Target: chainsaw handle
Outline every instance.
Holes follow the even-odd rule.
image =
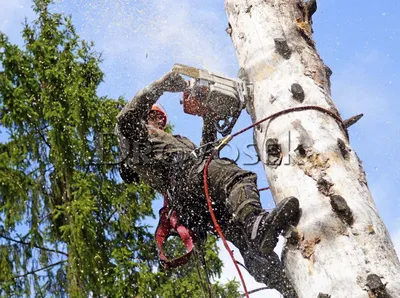
[[[231,128],[232,128],[230,120],[229,120],[228,117],[225,118],[215,122],[215,126],[218,132],[224,135],[224,133],[229,134],[228,130]],[[220,125],[220,121],[223,121],[222,125],[221,123]]]
[[[231,120],[229,120],[229,117],[225,117],[225,118],[215,122],[215,126],[218,132],[224,137],[230,134],[238,119],[240,115],[241,111],[237,111],[231,118],[230,116]],[[223,120],[223,124],[218,123]]]

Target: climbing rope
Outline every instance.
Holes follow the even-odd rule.
[[[266,187],[258,189],[259,192],[263,191],[268,190],[271,188],[269,187]]]
[[[230,256],[237,270],[242,284],[247,298],[249,298],[246,285],[244,279],[233,254],[232,250],[231,250],[223,233],[216,218],[215,214],[212,207],[212,202],[209,194],[208,179],[208,168],[211,161],[218,150],[214,150],[208,159],[204,169],[203,175],[204,189],[207,200],[207,203],[210,214],[215,228]]]
[[[315,110],[326,114],[330,116],[335,119],[344,131],[346,135],[347,139],[349,139],[348,133],[346,128],[342,121],[342,119],[333,112],[318,106],[305,106],[301,107],[297,107],[291,108],[277,112],[256,122],[233,134],[228,136],[224,137],[216,148],[212,152],[208,158],[203,172],[203,176],[204,190],[207,201],[208,208],[215,228],[230,256],[239,275],[244,291],[244,297],[249,298],[249,293],[246,286],[245,282],[240,269],[231,249],[230,248],[219,224],[212,207],[212,201],[209,193],[208,178],[208,168],[210,164],[216,153],[217,153],[230,142],[233,138],[258,125],[268,120],[271,120],[279,116],[293,112],[299,111],[310,110]],[[267,189],[270,187],[262,189],[263,190]]]

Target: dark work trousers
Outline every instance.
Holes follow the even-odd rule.
[[[227,239],[241,250],[246,248],[246,239],[244,239],[244,222],[247,215],[253,212],[259,213],[262,209],[257,188],[257,177],[255,173],[241,169],[232,160],[215,158],[211,162],[208,168],[208,182],[210,195],[213,203],[213,209]],[[204,192],[203,173],[205,160],[199,164],[193,165],[190,169],[180,173],[180,169],[175,169],[175,173],[172,178],[174,181],[171,194],[173,198],[170,203],[177,212],[181,222],[195,231],[199,231],[205,229],[209,231],[213,229],[213,224],[210,217]]]

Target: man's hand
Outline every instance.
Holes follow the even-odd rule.
[[[182,92],[186,90],[187,88],[187,83],[178,73],[174,72],[170,72],[163,76],[160,80],[160,88],[167,92]]]

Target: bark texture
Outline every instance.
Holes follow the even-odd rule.
[[[310,109],[288,113],[259,125],[254,131],[254,137],[276,203],[288,196],[295,196],[300,200],[302,216],[296,229],[289,234],[282,256],[288,273],[300,298],[321,297],[343,298],[400,297],[400,264],[385,226],[379,216],[369,190],[361,162],[350,146],[345,127],[331,116],[320,111]],[[236,49],[241,71],[254,86],[254,100],[248,104],[247,109],[255,122],[272,114],[292,107],[309,106],[319,106],[340,116],[331,98],[329,78],[332,72],[323,62],[317,52],[312,37],[312,15],[316,9],[316,1],[282,0],[226,0],[225,4],[228,17],[231,38]],[[279,157],[271,146],[271,142],[280,148]]]

